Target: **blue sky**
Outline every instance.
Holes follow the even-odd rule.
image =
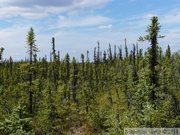
[[[96,45],[98,40],[100,42],[101,50],[107,50],[109,43],[113,46],[115,45],[119,46],[124,44],[124,39],[127,38],[127,43],[130,49],[132,45],[137,43],[138,36],[146,35],[145,30],[150,22],[150,18],[155,15],[158,16],[161,27],[161,35],[167,35],[164,39],[159,40],[159,45],[165,50],[169,43],[173,52],[180,50],[180,0],[0,0],[0,47],[5,47],[3,58],[8,58],[12,56],[14,60],[19,60],[28,57],[27,50],[26,36],[31,26],[34,28],[36,36],[36,44],[40,51],[38,57],[49,56],[51,49],[51,38],[55,36],[56,44],[56,50],[59,50],[61,54],[61,58],[64,58],[65,54],[68,53],[80,60],[80,54],[83,53],[85,54],[88,49],[90,51],[90,55],[93,56],[93,50]],[[144,43],[139,43],[139,48],[143,48],[144,51],[149,46],[149,42]]]

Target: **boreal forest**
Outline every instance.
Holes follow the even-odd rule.
[[[13,57],[3,60],[3,52],[7,49],[2,47],[0,50],[0,57],[1,61],[0,66],[0,135],[91,135],[124,135],[124,128],[159,128],[163,127],[170,128],[180,127],[180,51],[171,53],[171,49],[169,45],[162,49],[158,43],[158,40],[163,40],[164,35],[160,35],[161,26],[158,21],[158,17],[152,17],[151,22],[145,31],[147,35],[138,37],[139,43],[146,41],[148,49],[143,51],[137,44],[132,45],[133,49],[129,50],[125,41],[121,46],[113,46],[109,45],[108,50],[102,51],[99,42],[94,49],[94,54],[89,54],[89,50],[81,55],[80,61],[73,57],[71,59],[69,54],[60,57],[60,51],[56,51],[55,38],[52,38],[52,50],[50,50],[50,60],[46,57],[38,58],[39,51],[36,42],[34,29],[31,26],[26,39],[29,58],[19,61],[13,61]],[[93,55],[93,60],[90,60],[90,55]]]

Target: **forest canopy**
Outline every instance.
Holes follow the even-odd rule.
[[[68,53],[62,58],[60,58],[60,52],[55,49],[55,37],[52,38],[52,50],[50,50],[50,61],[46,56],[38,59],[37,56],[39,52],[35,34],[34,29],[31,27],[27,35],[27,45],[29,58],[24,60],[14,62],[12,57],[6,60],[2,60],[4,48],[0,48],[0,134],[7,135],[11,134],[14,135],[43,135],[48,134],[52,135],[75,134],[118,134],[123,135],[124,129],[128,127],[133,128],[159,128],[163,127],[171,128],[180,127],[180,51],[172,53],[169,45],[164,53],[157,40],[163,40],[160,34],[161,27],[157,17],[151,17],[151,24],[146,28],[147,36],[140,36],[139,41],[148,41],[149,48],[144,52],[137,45],[133,44],[133,49],[129,50],[127,46],[126,39],[124,45],[118,46],[109,44],[108,51],[101,51],[100,46],[100,42],[94,49],[93,62],[89,58],[89,51],[81,55],[81,60],[79,61],[74,57],[70,58]]]

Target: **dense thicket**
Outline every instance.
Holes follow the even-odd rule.
[[[20,134],[25,135],[34,134],[41,135],[50,134],[54,135],[67,134],[118,134],[123,135],[123,131],[125,127],[179,127],[180,125],[180,52],[172,53],[168,44],[167,50],[163,52],[157,41],[160,28],[157,18],[151,18],[152,22],[147,31],[149,35],[141,39],[150,41],[151,45],[149,49],[143,53],[142,49],[138,49],[138,44],[133,46],[133,50],[129,51],[125,40],[124,49],[120,46],[109,47],[108,51],[101,52],[99,41],[97,48],[94,49],[94,59],[90,62],[88,50],[86,54],[81,54],[81,60],[78,61],[76,58],[70,58],[69,54],[60,59],[60,52],[55,50],[55,38],[52,38],[52,48],[50,60],[45,57],[38,59],[36,53],[38,49],[34,46],[35,40],[35,36],[32,27],[28,34],[27,40],[29,48],[30,59],[14,62],[12,58],[5,60],[0,63],[0,134],[6,135],[11,134]],[[154,24],[157,29],[155,30]]]

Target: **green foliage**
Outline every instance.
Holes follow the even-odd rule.
[[[0,133],[3,134],[10,134],[14,135],[17,134],[30,135],[28,134],[32,133],[33,127],[31,120],[30,116],[29,118],[28,115],[28,114],[26,110],[26,106],[21,102],[19,102],[17,107],[13,109],[13,110],[11,114],[9,117],[10,118],[5,119],[4,121],[0,122]]]
[[[38,50],[38,49],[35,43],[36,39],[35,41],[35,35],[33,27],[31,27],[28,33],[27,38],[27,42],[29,47],[33,49],[32,50],[33,52],[37,52]]]
[[[158,45],[157,39],[162,36],[158,35],[160,31],[160,27],[157,17],[153,17],[150,24],[147,29],[148,35],[144,37],[139,37],[142,41],[146,40],[150,42],[150,47],[145,52],[136,45],[133,45],[133,49],[129,50],[126,39],[125,40],[125,48],[115,45],[113,49],[110,44],[108,50],[101,51],[99,41],[97,48],[94,49],[94,62],[89,59],[89,51],[87,51],[87,55],[81,54],[81,58],[80,62],[74,57],[71,59],[69,54],[60,60],[60,53],[55,50],[55,38],[52,38],[52,49],[50,52],[50,61],[45,57],[38,59],[36,54],[37,50],[35,43],[35,35],[32,27],[28,33],[27,40],[29,51],[30,59],[14,62],[11,57],[7,60],[1,62],[0,67],[0,134],[6,135],[7,134],[17,135],[44,134],[52,135],[71,134],[118,134],[123,135],[124,128],[131,127],[173,127],[180,127],[180,90],[180,51],[172,54],[169,45],[165,53]]]

